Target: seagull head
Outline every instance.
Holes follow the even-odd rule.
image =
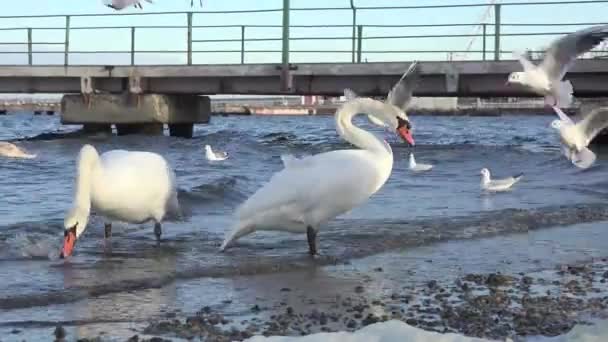
[[[506,84],[521,84],[525,83],[525,80],[526,76],[524,72],[512,72],[509,76],[507,81]]]
[[[485,179],[485,177],[489,178],[490,176],[490,171],[486,168],[482,168],[484,169],[481,169],[480,173]]]
[[[557,130],[559,130],[563,127],[564,123],[563,121],[559,120],[553,120],[551,123],[551,127]]]

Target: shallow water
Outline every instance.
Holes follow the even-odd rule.
[[[282,167],[280,154],[306,155],[350,146],[338,138],[330,116],[307,117],[213,117],[211,125],[197,126],[194,139],[139,136],[79,139],[24,140],[17,142],[39,157],[31,160],[0,159],[0,322],[3,327],[21,326],[35,331],[59,321],[90,329],[107,327],[105,321],[127,325],[160,316],[166,311],[197,311],[200,306],[245,288],[254,299],[268,291],[261,281],[251,289],[251,278],[261,276],[282,279],[281,272],[294,272],[309,280],[308,272],[334,272],[347,262],[394,264],[385,252],[408,250],[407,269],[421,265],[428,267],[427,277],[437,277],[443,268],[415,260],[416,252],[452,256],[444,260],[459,260],[454,250],[489,249],[478,255],[491,255],[490,250],[513,244],[529,244],[528,248],[511,248],[519,254],[499,253],[516,271],[538,263],[555,264],[550,250],[563,249],[560,241],[580,241],[568,260],[585,257],[586,241],[593,242],[593,235],[587,236],[585,229],[556,228],[586,222],[594,229],[604,226],[608,216],[603,204],[608,196],[606,176],[608,154],[599,152],[597,165],[583,172],[570,164],[559,152],[557,137],[549,128],[551,116],[455,117],[413,117],[416,161],[436,165],[429,173],[412,174],[407,168],[407,157],[411,150],[390,133],[356,120],[391,143],[395,157],[394,171],[385,186],[364,205],[322,227],[319,244],[324,257],[314,262],[308,257],[305,236],[261,233],[243,239],[224,255],[217,252],[235,207]],[[71,206],[76,155],[84,143],[93,143],[101,152],[117,148],[158,152],[165,156],[176,170],[185,218],[181,221],[172,220],[163,225],[163,244],[156,248],[152,224],[134,225],[114,224],[111,255],[103,251],[103,219],[93,216],[70,261],[56,260],[63,235],[63,213]],[[16,139],[51,131],[75,129],[59,126],[58,117],[24,114],[0,116],[0,139]],[[480,168],[488,167],[496,178],[524,172],[524,177],[512,192],[488,195],[479,192]],[[554,249],[539,248],[522,234],[541,228],[551,232]],[[478,258],[458,263],[464,272],[497,268],[497,258]],[[204,157],[204,144],[231,154],[227,161],[209,162]],[[309,286],[320,292],[339,286],[324,280]],[[242,304],[229,309],[235,316],[252,304],[244,299]],[[484,246],[477,237],[495,238],[494,243]],[[410,276],[395,271],[391,283]],[[608,255],[607,251],[593,243],[595,254]],[[338,276],[336,281],[350,284],[353,278]]]

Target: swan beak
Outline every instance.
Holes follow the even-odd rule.
[[[411,126],[408,121],[405,120],[399,117],[397,117],[398,124],[397,127],[397,132],[401,137],[403,139],[408,142],[411,146],[414,146],[415,144],[414,140],[411,133]]]
[[[76,227],[74,226],[75,227],[65,230],[64,235],[64,244],[59,256],[63,259],[64,258],[68,257],[72,254],[76,241]]]

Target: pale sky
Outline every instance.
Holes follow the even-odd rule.
[[[62,28],[65,24],[65,17],[45,18],[5,18],[12,16],[83,14],[113,14],[199,11],[222,11],[256,9],[281,9],[283,0],[204,0],[204,8],[199,7],[197,0],[194,8],[190,8],[190,0],[154,0],[155,4],[143,3],[144,10],[130,8],[118,12],[104,6],[101,0],[21,0],[4,7],[0,21],[0,29],[12,27],[21,28],[31,27]],[[502,22],[506,24],[535,23],[607,23],[608,2],[601,3],[550,5],[502,6]],[[434,9],[358,10],[358,25],[386,25],[468,23],[479,23],[489,7],[477,7]],[[194,13],[194,25],[239,25],[227,28],[196,28],[193,32],[194,40],[225,39],[241,39],[241,25],[281,25],[281,11],[275,12],[219,14],[215,13]],[[70,33],[70,51],[125,51],[130,49],[130,29],[73,29]],[[71,27],[110,26],[186,26],[186,15],[182,13],[164,15],[71,17]],[[466,50],[472,37],[452,38],[380,39],[364,40],[363,50]],[[186,30],[181,28],[167,29],[136,29],[136,50],[186,50]],[[364,27],[363,36],[473,34],[478,28],[472,27],[424,27],[408,28]],[[351,25],[351,10],[327,11],[292,11],[291,25],[323,25],[336,24]],[[452,4],[490,3],[490,0],[355,0],[356,7],[383,6],[414,6]],[[502,40],[502,50],[540,49],[557,36],[504,36]],[[295,40],[291,42],[291,50],[352,50],[351,39],[337,40]],[[90,64],[126,64],[130,62],[129,54],[108,53],[104,54],[70,54],[71,63]],[[380,61],[442,60],[448,59],[447,53],[417,54],[389,54],[363,53],[363,60]],[[291,62],[351,62],[351,53],[321,52],[309,53],[291,52]],[[291,37],[351,37],[351,27],[337,28],[291,28]],[[178,64],[186,62],[185,53],[141,53],[136,55],[136,63],[159,64]],[[193,58],[196,64],[240,63],[240,52],[199,52]],[[349,0],[291,0],[291,8],[336,7],[349,7]],[[504,26],[501,33],[532,32],[569,32],[586,26],[525,27]],[[66,31],[33,29],[33,41],[63,43]],[[199,51],[240,49],[240,41],[230,42],[195,42],[193,49]],[[281,28],[246,27],[246,38],[281,38]],[[246,63],[280,63],[280,52],[246,53]],[[0,30],[0,42],[23,43],[27,41],[27,30]],[[246,50],[281,50],[281,40],[246,42]],[[63,54],[38,53],[34,55],[34,64],[63,64]],[[0,64],[27,64],[27,54],[0,54]],[[47,45],[35,44],[34,51],[63,51],[63,45]],[[27,45],[0,45],[0,51],[27,51]],[[493,58],[494,38],[490,35],[487,39],[488,59]],[[471,50],[481,50],[483,44],[480,37],[471,44]],[[479,59],[482,55],[469,52],[468,59]],[[523,0],[502,0],[511,3],[528,3]],[[494,19],[492,14],[484,20],[491,23]],[[493,26],[488,26],[488,34],[493,33]]]

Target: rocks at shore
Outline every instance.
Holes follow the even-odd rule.
[[[336,297],[334,301],[321,309],[310,298],[302,300],[305,304],[300,312],[288,305],[280,311],[258,307],[250,313],[257,317],[239,322],[234,322],[208,307],[204,308],[195,315],[182,320],[176,319],[152,323],[143,331],[147,335],[174,336],[188,339],[197,338],[219,341],[239,341],[255,335],[305,335],[316,332],[345,330],[353,331],[374,323],[395,319],[401,320],[412,326],[443,333],[456,332],[471,336],[498,339],[517,336],[536,335],[554,336],[566,333],[576,324],[585,322],[583,318],[608,312],[608,288],[605,284],[608,273],[608,260],[601,259],[582,264],[562,266],[555,270],[531,274],[508,275],[499,273],[483,274],[467,274],[450,283],[442,283],[433,279],[419,286],[404,289],[373,299],[363,286],[356,286],[349,295]]]

